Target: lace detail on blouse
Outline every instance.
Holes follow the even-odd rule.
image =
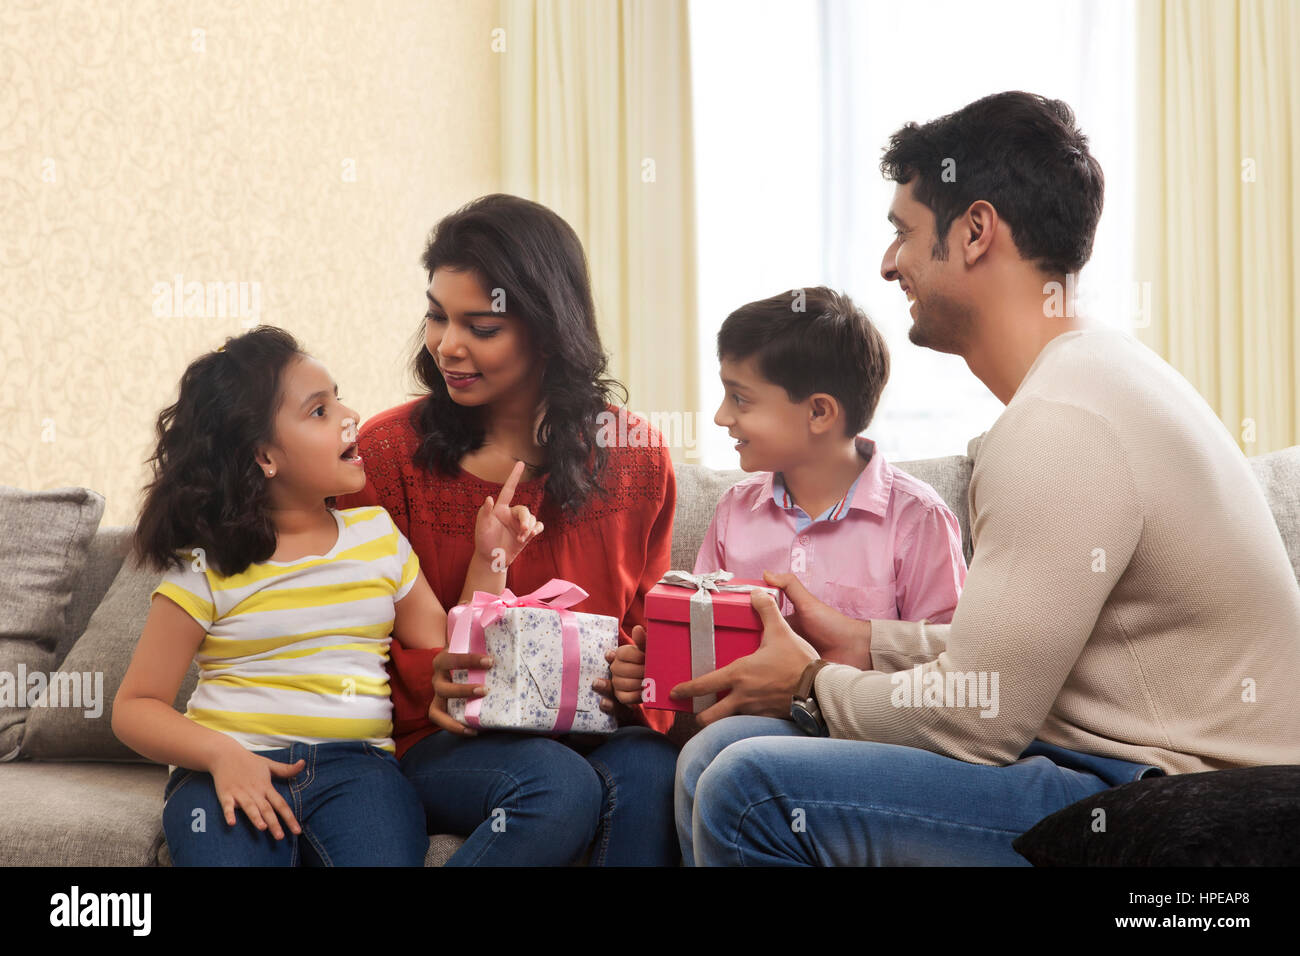
[[[368,420],[357,438],[370,485],[401,528],[426,527],[435,535],[472,540],[477,512],[487,495],[498,495],[503,484],[482,479],[462,469],[453,477],[417,465],[412,458],[420,445],[413,418],[419,398]],[[662,472],[669,460],[667,449],[657,444],[662,438],[647,424],[648,443],[628,448],[609,441],[607,459],[598,483],[607,493],[594,490],[577,513],[565,513],[544,494],[546,475],[518,483],[513,503],[525,505],[545,523],[549,537],[625,512],[643,509],[647,501],[658,500],[664,480]],[[627,416],[626,435],[642,420],[625,410],[609,406],[611,413]]]

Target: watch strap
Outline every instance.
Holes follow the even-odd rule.
[[[806,666],[801,675],[794,695],[796,699],[806,700],[814,696],[812,692],[816,675],[821,669],[831,663],[830,661],[819,659],[811,662]]]

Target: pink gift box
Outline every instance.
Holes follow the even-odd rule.
[[[692,679],[692,660],[690,627],[692,599],[696,593],[695,589],[660,583],[648,591],[645,599],[646,637],[645,679],[642,697],[644,707],[692,713],[695,708],[692,698],[674,699],[668,696],[674,686]],[[757,650],[763,630],[759,616],[752,606],[750,592],[709,592],[713,611],[715,670]],[[772,591],[762,580],[730,579],[728,585],[749,585]],[[719,700],[727,695],[725,691],[718,695]]]

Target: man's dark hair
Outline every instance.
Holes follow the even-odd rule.
[[[977,200],[988,200],[1010,227],[1020,255],[1048,275],[1077,273],[1090,258],[1094,235],[1103,208],[1104,182],[1101,166],[1089,152],[1087,138],[1077,127],[1072,109],[1064,102],[1016,90],[986,96],[956,111],[922,125],[908,123],[891,136],[879,168],[888,180],[903,184],[917,178],[912,195],[934,213],[936,234],[932,258],[947,259],[947,234],[952,222]]]
[[[860,308],[848,296],[823,286],[789,291],[741,306],[730,314],[722,324],[717,337],[718,359],[743,360],[756,355],[758,370],[765,379],[783,388],[792,402],[800,402],[819,391],[835,396],[844,410],[846,435],[857,435],[870,424],[889,374],[889,352],[883,337]]]

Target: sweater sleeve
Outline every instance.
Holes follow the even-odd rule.
[[[1115,432],[1103,418],[1073,405],[1031,398],[1006,409],[984,444],[970,484],[979,546],[950,626],[873,621],[873,653],[883,665],[917,663],[893,674],[838,665],[827,666],[816,676],[816,694],[833,737],[876,741],[916,747],[974,763],[1005,764],[1014,761],[1033,740],[1091,634],[1113,588],[1125,570],[1143,531],[1143,511],[1126,454]],[[976,697],[976,685],[989,691]]]
[[[950,626],[900,620],[872,620],[870,649],[872,665],[875,670],[886,673],[903,670],[937,659],[946,647]]]

